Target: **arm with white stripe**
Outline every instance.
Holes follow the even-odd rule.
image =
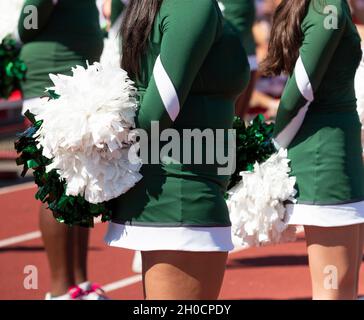
[[[162,38],[160,54],[156,60],[153,73],[142,101],[136,118],[137,126],[149,132],[151,127],[151,121],[158,121],[161,129],[171,127],[183,106],[190,91],[192,85],[216,37],[219,16],[217,9],[212,1],[208,0],[186,0],[182,1],[177,0],[168,2],[161,13],[163,16],[162,23],[160,27],[163,34]]]
[[[54,9],[58,2],[58,0],[26,0],[23,7],[19,20],[18,25],[18,32],[20,40],[24,43],[32,41],[42,30],[48,22]],[[27,8],[32,9],[31,5],[37,9],[35,19],[37,19],[37,25],[29,26],[27,25],[29,22],[34,23],[34,17],[32,17],[33,11],[27,11]]]
[[[321,11],[320,13],[312,1],[308,13],[301,27],[304,34],[303,42],[299,51],[300,55],[298,59],[293,73],[289,78],[283,93],[279,107],[275,125],[274,140],[277,147],[287,148],[294,138],[302,125],[309,106],[314,99],[315,93],[319,87],[334,53],[343,34],[345,28],[346,22],[342,0],[327,0],[327,4],[334,5],[337,10],[337,19],[338,23],[337,28],[328,28],[327,21],[327,14],[322,13],[322,6],[319,6]]]

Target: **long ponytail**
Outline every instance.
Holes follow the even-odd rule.
[[[299,55],[299,49],[303,40],[303,34],[301,28],[301,24],[307,13],[308,7],[311,1],[319,2],[323,5],[323,0],[282,0],[274,15],[269,44],[268,49],[268,54],[266,58],[262,63],[260,67],[262,73],[269,76],[274,76],[282,73],[290,74],[292,73]]]
[[[121,64],[122,68],[128,72],[130,77],[136,79],[140,70],[140,61],[148,46],[149,38],[155,18],[159,10],[163,0],[131,0],[127,6],[123,21],[121,28],[122,44],[122,55],[123,53]]]

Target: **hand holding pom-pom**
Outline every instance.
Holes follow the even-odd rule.
[[[273,124],[265,124],[263,116],[258,116],[249,127],[245,127],[242,122],[236,119],[234,126],[237,131],[237,170],[233,176],[227,196],[227,204],[229,209],[234,243],[237,247],[245,247],[260,246],[272,243],[286,242],[295,240],[296,228],[287,225],[285,203],[287,201],[295,201],[294,197],[296,193],[295,187],[295,178],[289,176],[290,171],[289,162],[287,158],[287,151],[282,149],[275,153],[272,141]]]

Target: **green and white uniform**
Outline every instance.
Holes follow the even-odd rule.
[[[297,204],[288,205],[289,224],[324,226],[323,227],[350,225],[364,222],[364,172],[361,154],[360,123],[356,109],[356,101],[354,87],[354,77],[361,58],[360,38],[352,21],[349,7],[346,0],[326,0],[325,5],[330,6],[330,13],[337,11],[338,26],[332,16],[328,18],[319,2],[311,1],[308,12],[301,25],[304,36],[295,68],[285,87],[278,112],[274,134],[277,146],[288,147],[288,156],[291,161],[292,173],[297,179]]]
[[[80,65],[85,66],[87,59],[90,64],[99,60],[103,46],[103,37],[99,22],[99,14],[95,0],[26,0],[24,6],[35,6],[37,9],[38,27],[34,29],[25,28],[24,23],[29,15],[29,11],[23,10],[19,20],[18,29],[20,40],[24,43],[21,53],[21,58],[26,64],[28,68],[27,79],[22,84],[22,89],[25,100],[23,109],[25,110],[38,103],[37,98],[43,95],[46,87],[52,86],[52,83],[49,78],[49,73],[57,73],[70,75],[72,66]]]
[[[258,70],[258,65],[256,55],[256,44],[254,38],[252,30],[256,16],[255,0],[219,0],[219,5],[225,19],[236,31],[238,33],[241,40],[247,53],[251,71]]]
[[[138,127],[150,133],[152,121],[158,121],[161,129],[172,128],[178,131],[181,137],[183,129],[224,129],[225,135],[216,144],[227,146],[228,141],[227,132],[232,126],[234,111],[234,100],[249,80],[249,66],[244,49],[236,33],[224,24],[222,15],[215,0],[164,0],[158,13],[151,32],[149,49],[141,62],[141,74],[136,83],[140,99],[140,107],[136,121]],[[230,251],[233,247],[231,240],[231,225],[224,195],[229,179],[229,175],[218,175],[218,168],[224,166],[217,163],[208,164],[204,158],[201,164],[183,164],[163,162],[158,164],[144,164],[141,171],[143,178],[136,186],[113,202],[113,221],[104,240],[110,245],[139,250]],[[165,143],[160,142],[160,147],[153,146],[159,157],[159,152]],[[202,155],[206,154],[206,144],[202,144]],[[184,140],[179,147],[183,155]]]

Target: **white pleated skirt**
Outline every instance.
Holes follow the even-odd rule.
[[[162,250],[181,251],[204,252],[226,252],[231,251],[234,247],[232,242],[231,227],[167,227],[139,226],[109,222],[107,232],[104,239],[106,243],[111,246],[140,251],[153,251]]]
[[[317,205],[295,204],[287,205],[287,223],[291,225],[306,225],[324,227],[334,227],[345,226],[364,223],[364,201],[357,202],[338,205]]]

